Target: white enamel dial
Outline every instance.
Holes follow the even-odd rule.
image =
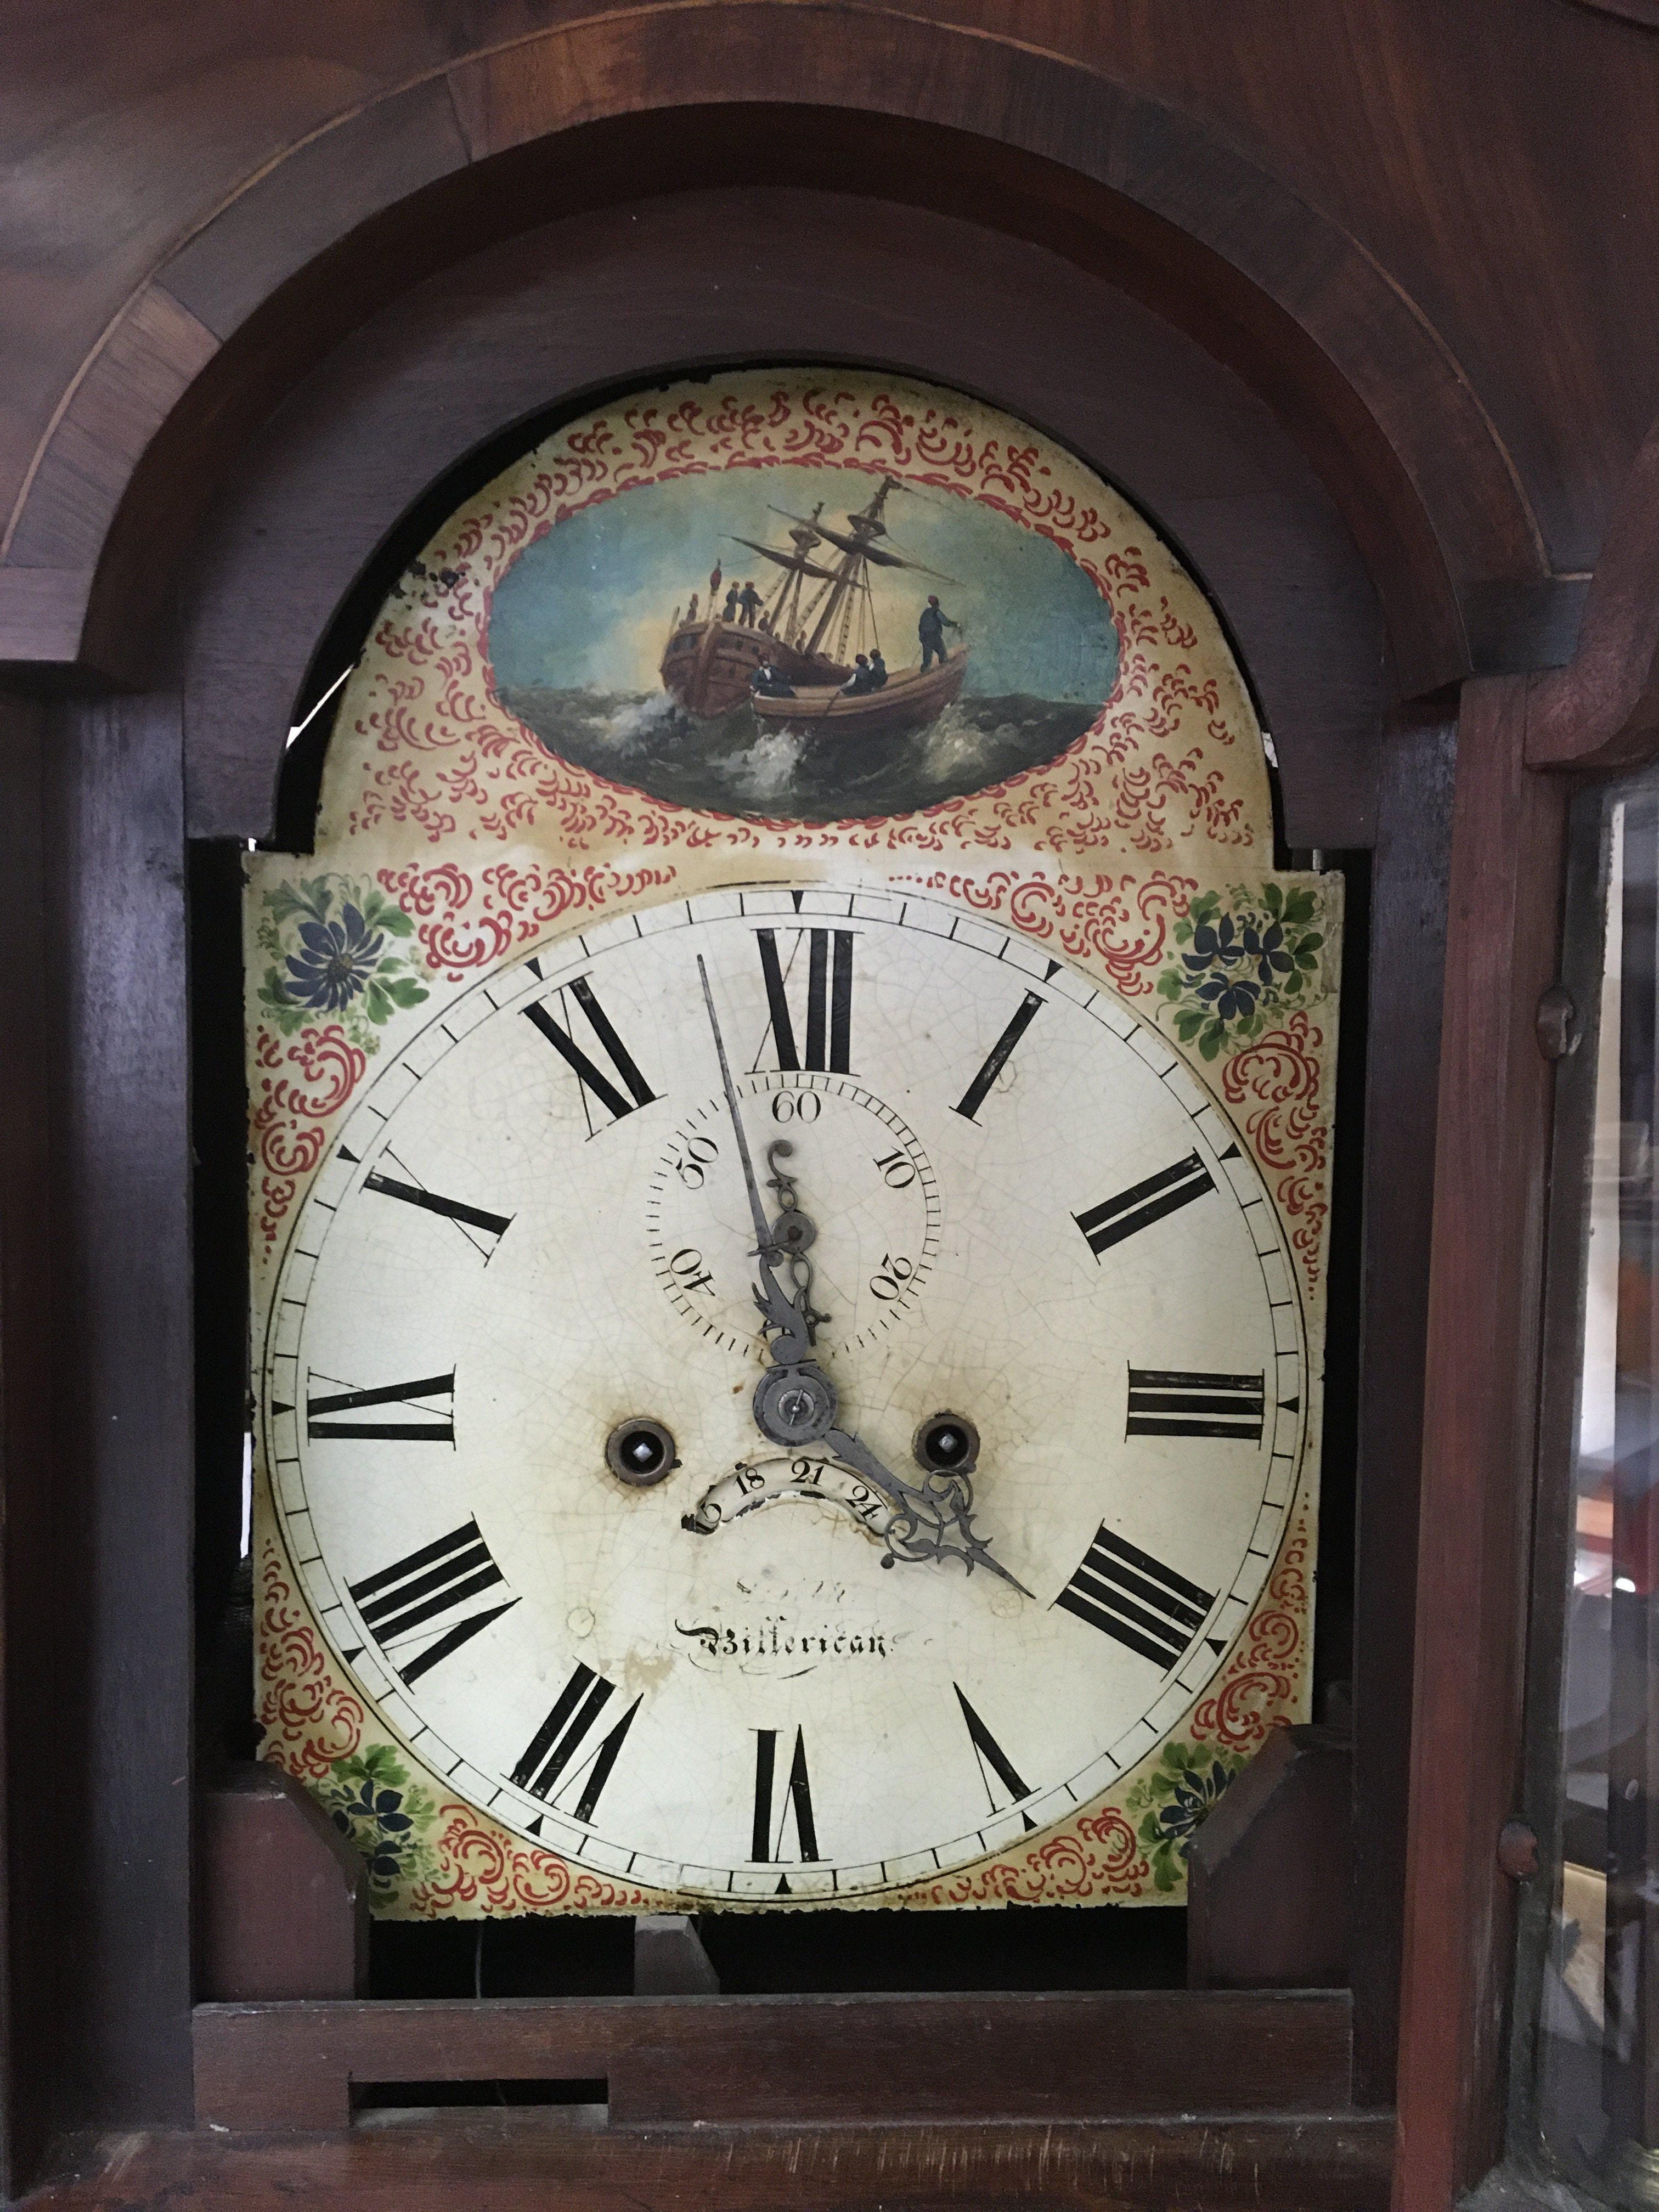
[[[635,1882],[726,1903],[827,1901],[898,1890],[1018,1842],[1084,1807],[1157,1747],[1224,1662],[1277,1552],[1303,1454],[1305,1348],[1298,1291],[1272,1206],[1224,1112],[1152,1025],[1070,963],[954,905],[887,890],[734,888],[614,917],[494,974],[447,1006],[368,1085],[316,1179],[286,1250],[264,1359],[264,1454],[290,1553],[324,1631],[386,1723],[459,1796],[550,1849]],[[759,1179],[784,1166],[810,1221],[817,1360],[840,1397],[839,1422],[892,1474],[918,1485],[917,1429],[942,1411],[974,1424],[973,1529],[1021,1589],[953,1559],[892,1561],[866,1487],[820,1443],[787,1452],[760,1434],[751,1400],[769,1363],[754,1294],[756,1236],[698,975],[707,971]],[[624,1482],[606,1464],[606,1438],[635,1419],[666,1428],[678,1462],[658,1481]]]

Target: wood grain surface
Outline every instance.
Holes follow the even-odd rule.
[[[1352,1973],[1355,1998],[1356,2100],[1391,2104],[1395,2088],[1412,1715],[1419,1474],[1447,907],[1457,729],[1447,717],[1404,711],[1391,719],[1379,748],[1377,839],[1373,855],[1364,1117],[1364,1176],[1355,1568],[1353,1712],[1355,1797]]]
[[[1395,2185],[1397,2212],[1449,2205],[1500,2153],[1514,1899],[1497,1858],[1498,1833],[1518,1802],[1532,1461],[1535,1430],[1543,1224],[1553,1078],[1536,1041],[1537,1001],[1557,973],[1566,799],[1561,784],[1525,770],[1526,683],[1489,678],[1464,687],[1452,837],[1421,1465],[1416,1650],[1400,2087],[1401,2154]]]
[[[143,653],[139,578],[171,564],[173,472],[148,470],[141,427],[102,407],[96,452],[81,450],[63,394],[103,389],[102,356],[136,316],[174,322],[181,308],[236,355],[269,349],[273,310],[296,357],[324,347],[386,291],[417,283],[465,239],[520,227],[569,202],[568,156],[586,135],[579,204],[620,173],[623,197],[730,174],[865,190],[1047,239],[1066,257],[1112,275],[1188,326],[1281,407],[1332,487],[1377,580],[1408,690],[1479,668],[1564,658],[1577,617],[1583,556],[1558,550],[1498,410],[1456,356],[1463,328],[1440,332],[1402,274],[1329,210],[1362,196],[1297,191],[1279,167],[1246,152],[1181,68],[1139,84],[1107,9],[1086,36],[1074,11],[1055,10],[1049,45],[988,6],[973,21],[823,0],[702,0],[703,3],[523,27],[469,58],[463,33],[399,81],[381,53],[347,106],[318,110],[316,87],[270,56],[257,108],[312,109],[313,122],[219,189],[96,325],[89,350],[41,383],[54,396],[29,447],[19,450],[4,559],[17,572],[15,653],[58,650],[73,630],[89,664],[124,667]],[[1364,122],[1384,82],[1396,111],[1401,69],[1436,84],[1438,128],[1455,59],[1487,100],[1475,0],[1462,0],[1462,19],[1431,58],[1401,12],[1373,43],[1392,76],[1310,41],[1328,71],[1317,105],[1346,94]],[[1552,147],[1576,117],[1572,96],[1624,28],[1553,9]],[[216,403],[196,410],[215,447],[209,477],[243,453],[269,395],[240,360],[211,367]],[[1254,92],[1285,66],[1243,36],[1217,67]],[[1515,229],[1513,198],[1489,205],[1481,286],[1500,238],[1535,255],[1536,228]],[[1654,57],[1638,41],[1619,79],[1633,115]],[[1564,239],[1580,214],[1583,164],[1548,216]],[[93,290],[121,259],[92,250],[81,276]],[[1587,316],[1565,315],[1551,356],[1571,352]],[[228,89],[198,73],[183,97],[207,104]],[[55,273],[64,309],[70,308],[76,275],[68,255]],[[238,88],[261,58],[253,38],[236,54]],[[1602,468],[1609,492],[1641,429]],[[1495,351],[1489,380],[1502,386],[1517,349]],[[356,21],[349,10],[333,25],[337,48],[349,48]],[[1382,158],[1388,189],[1398,198],[1408,172]],[[1517,26],[1491,65],[1523,46]],[[287,288],[309,286],[302,314]],[[139,304],[150,284],[171,301]]]
[[[145,2205],[283,2212],[299,2201],[351,2206],[354,2212],[431,2212],[460,2204],[469,2212],[992,2212],[1013,2203],[1109,2212],[1169,2212],[1171,2206],[1206,2208],[1206,2212],[1381,2212],[1387,2201],[1391,2122],[1385,2117],[1207,2118],[1200,2127],[1161,2122],[744,2130],[595,2127],[592,2112],[485,2108],[393,2117],[335,2136],[258,2137],[230,2142],[204,2136],[139,2136],[80,2146],[67,2171],[30,2199],[32,2212],[85,2212]]]
[[[611,2114],[623,2123],[805,2123],[936,2119],[1122,2118],[1198,2112],[1326,2111],[1348,2104],[1350,2021],[1347,1994],[1142,1992],[945,1996],[381,2001],[198,2007],[195,2035],[198,2123],[229,2129],[343,2127],[356,2083],[607,2079]]]
[[[1659,754],[1659,594],[1653,583],[1659,568],[1659,422],[1656,416],[1620,491],[1585,609],[1578,647],[1568,665],[1536,676],[1528,690],[1526,750],[1528,765],[1535,769],[1607,772],[1644,765]]]

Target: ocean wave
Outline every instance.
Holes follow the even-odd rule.
[[[637,696],[521,686],[502,691],[503,702],[556,754],[672,804],[723,812],[826,821],[908,812],[1004,780],[1054,759],[1089,727],[1099,709],[1091,705],[1028,697],[959,698],[928,726],[881,737],[760,729],[745,702],[716,720],[692,718],[667,691]]]

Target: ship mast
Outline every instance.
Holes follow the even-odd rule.
[[[801,612],[800,599],[808,576],[833,585],[840,573],[814,562],[808,556],[821,541],[817,524],[823,506],[819,501],[811,520],[787,517],[797,524],[788,533],[795,549],[792,555],[743,536],[733,536],[733,542],[744,544],[786,572],[769,607],[770,633],[792,647],[799,648],[800,635],[807,617]]]
[[[823,577],[830,574],[806,557],[821,541],[816,527],[799,523],[787,533],[796,550],[797,562],[792,571],[785,575],[773,611],[773,630],[792,646],[798,646],[803,626],[800,610],[801,597],[808,574]],[[814,508],[811,525],[816,525],[823,510],[821,500]]]
[[[819,535],[842,550],[842,559],[835,580],[830,587],[816,625],[805,647],[809,653],[817,653],[837,613],[842,614],[842,648],[843,652],[853,592],[860,589],[868,594],[867,564],[874,541],[887,533],[882,516],[888,494],[899,487],[898,480],[885,476],[866,509],[847,516],[852,539],[823,527]]]
[[[796,526],[788,533],[795,550],[788,552],[741,536],[734,538],[787,572],[770,609],[772,632],[787,646],[807,657],[822,657],[832,627],[840,620],[836,653],[843,660],[854,599],[860,592],[873,619],[868,571],[872,566],[909,569],[951,584],[958,581],[899,554],[879,542],[888,535],[883,513],[890,493],[909,489],[898,479],[884,475],[866,508],[847,514],[848,531],[837,531],[823,521],[823,501],[819,501],[809,519],[775,507],[770,510]],[[833,568],[809,556],[823,544],[834,547],[840,556]],[[806,578],[819,580],[823,587],[802,607]]]

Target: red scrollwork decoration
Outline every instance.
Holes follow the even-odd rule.
[[[260,1699],[258,1717],[264,1733],[260,1753],[304,1781],[319,1781],[327,1776],[334,1761],[349,1755],[359,1746],[367,1717],[363,1704],[333,1677],[319,1639],[286,1575],[277,1545],[268,1540],[262,1553],[258,1622]]]
[[[520,1843],[472,1808],[450,1799],[439,1807],[438,1825],[428,1839],[443,1870],[440,1875],[409,1884],[399,1902],[411,1917],[434,1918],[468,1911],[500,1916],[560,1910],[651,1910],[650,1899],[638,1887],[611,1882],[586,1869],[574,1868],[556,1854]]]
[[[269,1030],[258,1032],[253,1058],[258,1069],[294,1069],[295,1073],[260,1074],[250,1105],[250,1132],[259,1173],[258,1225],[267,1247],[272,1245],[300,1185],[317,1167],[326,1145],[325,1131],[315,1124],[335,1115],[347,1101],[367,1068],[367,1057],[336,1023],[305,1031],[285,1047]]]
[[[428,968],[453,981],[501,959],[514,946],[535,942],[568,914],[596,914],[609,905],[629,902],[672,884],[676,873],[672,866],[624,868],[591,864],[576,870],[551,865],[521,865],[502,861],[484,866],[476,877],[451,862],[424,869],[416,864],[378,871],[380,886],[416,919],[416,933]]]
[[[1322,1089],[1324,1036],[1305,1011],[1297,1010],[1284,1024],[1242,1048],[1224,1063],[1220,1079],[1229,1106],[1243,1109],[1242,1124],[1257,1158],[1272,1177],[1279,1207],[1291,1224],[1290,1239],[1310,1287],[1316,1281],[1322,1260],[1328,1200],[1328,1125]]]

